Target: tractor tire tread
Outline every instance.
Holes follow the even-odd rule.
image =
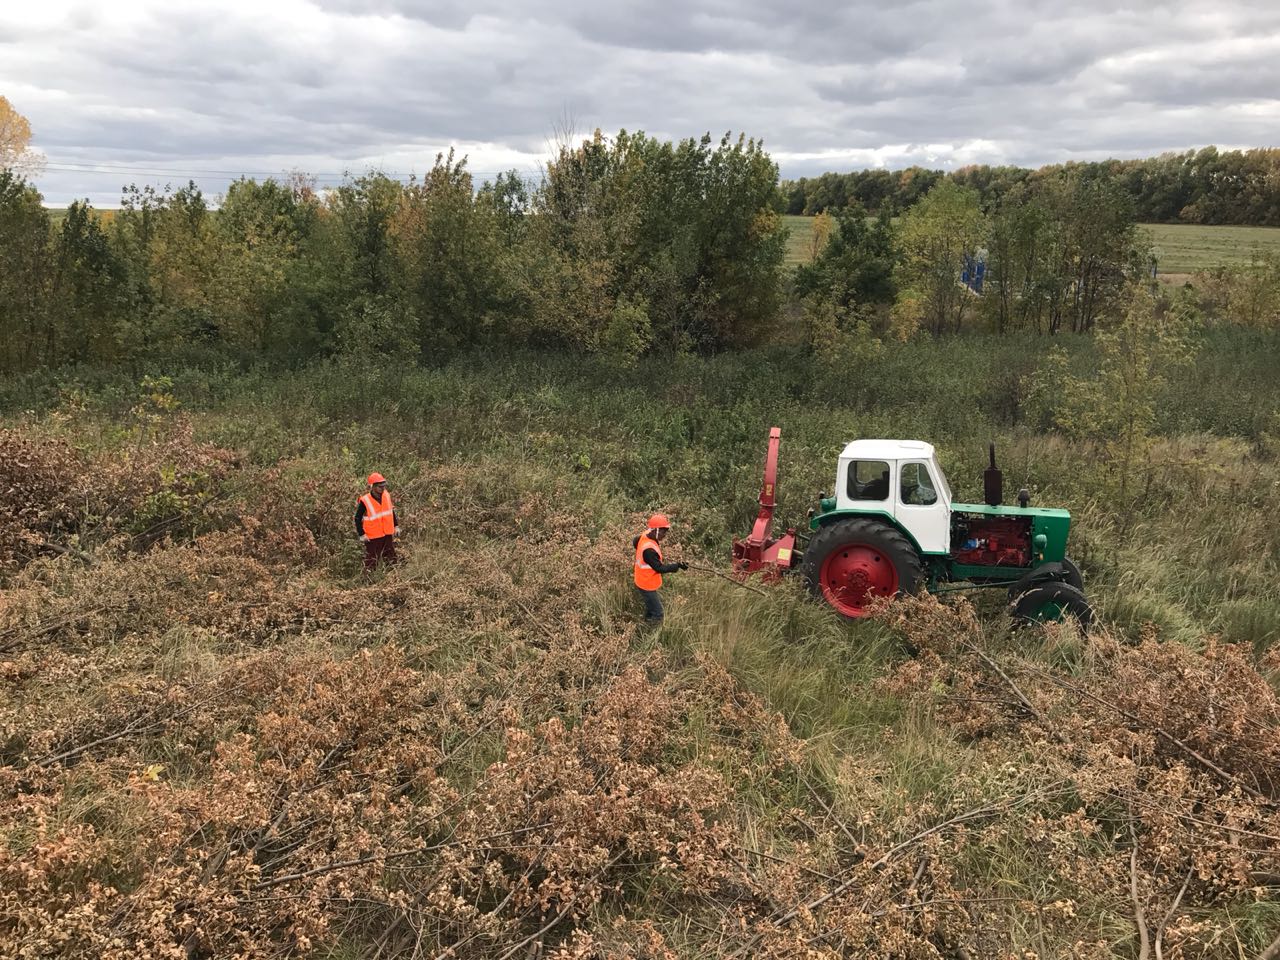
[[[924,568],[919,554],[911,542],[895,527],[878,519],[855,517],[832,523],[821,528],[812,535],[804,551],[802,569],[807,586],[816,599],[826,602],[819,579],[819,573],[828,554],[839,547],[850,544],[862,543],[874,546],[890,558],[898,574],[899,593],[909,594],[916,593],[924,583]]]
[[[1010,615],[1016,623],[1025,624],[1040,622],[1036,615],[1047,603],[1059,604],[1066,615],[1072,616],[1079,621],[1082,627],[1088,628],[1093,622],[1095,611],[1082,590],[1065,581],[1051,581],[1033,586],[1017,596],[1010,605]]]

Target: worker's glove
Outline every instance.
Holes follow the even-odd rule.
[[[397,526],[394,529],[394,535],[399,536],[401,533],[401,528]]]
[[[359,542],[364,543],[369,543],[369,536],[361,534],[359,538]]]
[[[684,571],[689,569],[689,564],[682,561],[678,563],[678,570]]]

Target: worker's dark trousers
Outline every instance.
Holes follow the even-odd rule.
[[[393,534],[382,537],[368,540],[365,545],[364,570],[371,573],[381,562],[390,565],[395,564],[398,559],[396,554]]]
[[[646,590],[636,587],[637,591],[643,600],[645,621],[651,624],[661,624],[664,616],[663,606],[657,590]]]

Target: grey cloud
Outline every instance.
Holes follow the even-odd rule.
[[[1069,156],[1146,153],[1207,143],[1266,143],[1280,118],[1280,52],[1280,3],[1183,0],[1148,9],[1092,0],[1067,5],[1047,0],[873,2],[784,4],[779,0],[659,0],[646,4],[567,0],[555,6],[490,0],[317,0],[288,6],[239,0],[213,8],[167,0],[122,0],[105,16],[83,2],[52,18],[28,0],[0,7],[0,88],[29,118],[51,165],[38,181],[52,203],[88,192],[110,202],[124,176],[59,169],[93,161],[171,169],[267,171],[301,165],[327,174],[381,162],[421,170],[449,143],[473,143],[472,169],[536,165],[559,118],[569,112],[583,129],[641,129],[667,138],[744,129],[780,155],[785,175],[820,172],[842,161],[807,156],[833,150],[857,163],[1051,162]],[[1264,104],[1261,113],[1234,109],[1248,101]]]

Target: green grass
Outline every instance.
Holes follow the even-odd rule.
[[[1280,228],[1241,226],[1208,226],[1185,224],[1145,224],[1140,227],[1148,233],[1156,249],[1160,274],[1188,274],[1222,264],[1242,263],[1248,260],[1255,249],[1262,252],[1280,254]],[[809,262],[813,217],[784,214],[783,219],[789,231],[786,252],[786,265],[793,267]]]
[[[783,215],[782,220],[789,230],[785,255],[785,262],[788,267],[795,267],[809,262],[812,258],[810,245],[812,236],[812,217],[800,215]]]
[[[1280,254],[1280,228],[1241,226],[1208,226],[1185,224],[1147,224],[1142,227],[1150,236],[1158,258],[1158,267],[1161,273],[1186,274],[1224,264],[1242,263],[1248,260],[1255,249],[1265,253]]]
[[[354,475],[375,461],[404,478],[418,476],[427,464],[507,464],[529,493],[552,503],[572,503],[598,532],[631,512],[664,506],[681,516],[682,540],[716,561],[751,524],[760,482],[760,461],[769,425],[784,428],[780,523],[801,521],[815,490],[829,488],[836,455],[845,441],[858,436],[914,436],[935,443],[958,499],[976,498],[987,441],[998,443],[1009,489],[1028,486],[1036,503],[1067,505],[1076,516],[1071,551],[1085,563],[1105,606],[1129,626],[1151,619],[1183,638],[1213,629],[1264,647],[1275,639],[1271,619],[1280,606],[1265,599],[1277,546],[1272,525],[1248,522],[1279,510],[1275,465],[1257,456],[1280,432],[1275,367],[1280,361],[1280,340],[1266,334],[1224,329],[1206,333],[1196,364],[1176,373],[1158,407],[1159,464],[1136,472],[1137,501],[1119,504],[1114,473],[1088,446],[1044,434],[1043,414],[1022,405],[1027,383],[1043,359],[1021,339],[990,336],[899,344],[836,370],[784,349],[642,364],[638,376],[599,360],[549,357],[463,358],[437,369],[400,368],[373,371],[327,363],[288,373],[219,367],[176,370],[174,392],[211,440],[241,450],[258,465],[300,457],[330,462],[336,447]],[[115,373],[85,370],[11,380],[0,387],[0,411],[50,410],[68,393],[83,392],[94,412],[108,419],[128,418],[138,387]],[[1062,336],[1077,374],[1096,364],[1092,340]],[[478,502],[505,501],[504,472],[497,469],[471,493]],[[397,426],[371,433],[356,424],[388,418]],[[1238,506],[1225,514],[1219,496]]]

